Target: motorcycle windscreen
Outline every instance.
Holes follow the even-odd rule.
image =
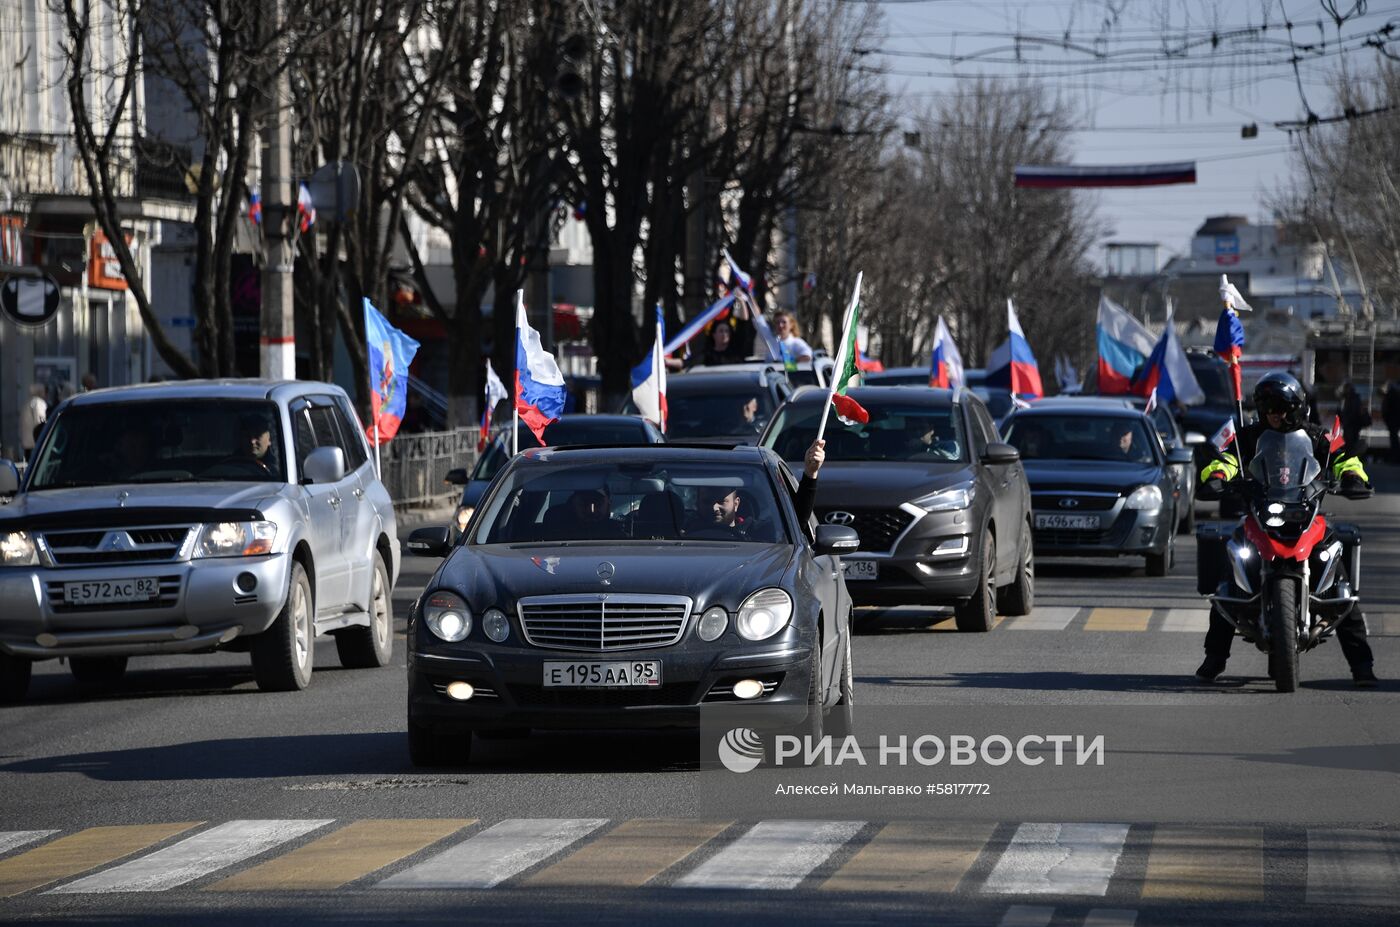
[[[1250,475],[1266,489],[1268,500],[1286,503],[1301,502],[1306,489],[1323,471],[1314,455],[1312,442],[1303,429],[1286,433],[1271,430],[1264,433],[1258,440],[1254,459],[1249,464]]]

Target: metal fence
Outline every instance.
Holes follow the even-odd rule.
[[[450,504],[461,491],[460,487],[444,483],[447,472],[454,468],[471,468],[476,460],[478,429],[461,428],[452,431],[400,434],[382,447],[381,454],[381,481],[387,489],[397,508],[422,507]]]

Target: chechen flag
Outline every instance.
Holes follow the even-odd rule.
[[[870,415],[857,401],[847,395],[850,381],[858,375],[857,359],[859,350],[857,340],[860,310],[860,294],[862,275],[858,273],[842,339],[835,362],[836,376],[832,384],[832,405],[840,419],[846,424],[867,423]]]
[[[963,365],[961,356],[941,315],[937,323],[932,351],[929,386],[933,387],[949,389],[963,385],[964,381]]]
[[[1043,389],[1035,358],[1021,328],[1013,303],[1009,298],[1007,302],[1009,336],[1007,341],[993,351],[987,363],[987,384],[1007,387],[1013,395],[1025,398],[1042,398]]]
[[[541,446],[547,446],[544,436],[545,429],[563,413],[566,397],[564,378],[553,356],[543,350],[539,334],[529,325],[522,293],[517,291],[516,338],[517,345],[516,362],[515,403],[519,417],[530,429]]]
[[[632,398],[639,412],[643,417],[657,425],[664,434],[666,427],[666,372],[664,352],[665,338],[664,315],[661,304],[656,305],[656,332],[653,344],[647,356],[631,370]]]

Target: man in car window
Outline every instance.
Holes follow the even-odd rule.
[[[237,456],[253,463],[270,473],[271,469],[268,453],[272,445],[271,429],[266,419],[260,416],[250,415],[243,418],[240,422],[240,437]]]
[[[699,497],[700,503],[697,511],[695,529],[718,529],[740,538],[746,535],[748,520],[745,513],[741,515],[742,501],[738,487],[720,486],[701,487]]]
[[[1130,462],[1145,462],[1149,459],[1146,447],[1135,442],[1136,430],[1132,422],[1123,421],[1113,429],[1114,443],[1116,449],[1122,460]]]
[[[554,540],[610,540],[623,538],[625,534],[622,524],[611,518],[610,497],[605,486],[595,489],[583,489],[574,491],[566,503],[552,507],[545,517],[544,524],[550,538]]]
[[[757,430],[758,425],[757,420],[758,402],[757,397],[749,397],[742,400],[739,410],[739,416],[737,432],[743,433]]]

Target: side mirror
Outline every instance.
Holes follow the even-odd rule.
[[[1167,460],[1169,464],[1178,465],[1191,465],[1195,456],[1190,448],[1173,448],[1167,451]]]
[[[315,449],[308,455],[302,467],[303,483],[321,484],[337,482],[344,478],[346,471],[344,453],[339,447],[323,446]]]
[[[1018,462],[1020,458],[1019,451],[1013,446],[998,442],[993,442],[988,444],[982,458],[984,463],[991,464],[1010,464]]]
[[[858,533],[854,528],[844,525],[819,525],[817,528],[814,552],[820,555],[850,553],[855,551],[859,548],[860,540]]]
[[[1208,438],[1200,432],[1189,431],[1184,434],[1183,441],[1188,446],[1193,446],[1206,443]]]
[[[0,460],[0,496],[12,496],[18,492],[20,481],[18,471],[14,463],[8,460]]]
[[[466,469],[462,468],[454,468],[449,470],[444,478],[444,483],[455,485],[466,485],[469,481],[469,475]]]
[[[414,530],[410,535],[404,546],[411,554],[427,557],[441,557],[446,556],[450,549],[450,528],[446,526],[431,526]]]

